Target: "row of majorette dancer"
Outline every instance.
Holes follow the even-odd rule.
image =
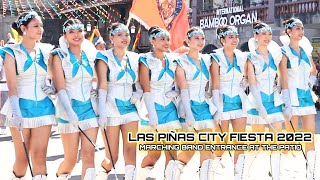
[[[136,176],[136,143],[128,143],[128,132],[137,132],[140,122],[141,129],[159,132],[174,130],[204,132],[228,132],[230,121],[235,132],[244,132],[248,121],[254,131],[263,131],[266,124],[272,132],[282,131],[282,123],[286,121],[287,129],[294,132],[298,127],[298,117],[302,118],[304,131],[314,133],[316,111],[314,105],[315,97],[311,87],[315,84],[316,71],[311,55],[312,47],[304,36],[303,22],[294,18],[284,21],[286,36],[282,38],[283,48],[272,41],[272,30],[266,23],[256,22],[253,26],[253,38],[249,40],[250,53],[245,53],[236,49],[239,41],[237,28],[230,26],[222,26],[217,29],[217,35],[223,47],[210,54],[200,54],[205,42],[205,34],[199,27],[191,27],[187,33],[184,45],[188,47],[188,51],[180,55],[168,52],[171,37],[167,31],[156,26],[150,28],[148,32],[150,41],[153,46],[152,53],[138,54],[126,50],[130,41],[129,29],[121,23],[113,23],[108,34],[114,48],[98,52],[91,43],[84,39],[84,26],[78,19],[68,19],[63,26],[63,35],[59,40],[59,48],[54,49],[50,44],[39,43],[44,30],[41,19],[36,12],[26,12],[12,26],[24,38],[20,44],[8,45],[0,50],[6,74],[9,93],[9,97],[1,111],[7,117],[6,124],[10,129],[14,143],[16,160],[13,167],[13,179],[24,179],[28,165],[33,179],[47,179],[46,160],[47,147],[52,125],[57,122],[64,149],[64,160],[60,165],[56,173],[58,179],[68,179],[76,163],[79,143],[81,141],[82,179],[89,180],[97,178],[94,163],[95,144],[99,126],[102,131],[105,147],[105,158],[101,164],[102,171],[97,175],[102,179],[107,179],[109,173],[115,167],[118,157],[120,130],[123,138],[123,154],[125,161],[125,179],[145,179],[161,155],[160,151],[150,151],[143,159],[140,172]],[[179,153],[166,151],[165,179],[179,179],[184,167],[193,156],[194,152],[187,151]],[[223,152],[201,151],[200,156],[200,179],[214,179],[214,166],[220,163]],[[315,179],[316,155],[313,142],[307,144],[304,153],[307,164],[307,179]],[[235,179],[243,179],[243,168],[246,157],[243,151],[236,151],[234,157]],[[280,179],[280,153],[271,153],[272,179]],[[92,87],[96,76],[98,80],[98,90]],[[250,93],[248,97],[243,91],[250,86]],[[55,104],[51,98],[54,93],[57,97]]]

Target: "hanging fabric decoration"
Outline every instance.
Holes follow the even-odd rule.
[[[22,14],[21,13],[21,11],[19,7],[19,2],[18,2],[15,0],[14,2],[18,15]]]
[[[34,9],[29,0],[27,0],[27,3],[30,8],[31,11],[34,11]]]
[[[51,18],[52,19],[54,19],[54,17],[50,10],[51,9],[48,9],[45,5],[42,0],[39,0],[41,4],[47,12]]]
[[[57,10],[55,6],[51,4],[49,0],[46,0],[47,4],[49,4],[49,5],[57,15],[59,18],[60,20],[62,17],[62,16]]]
[[[9,5],[11,16],[15,16],[14,9],[14,3],[10,0],[9,1]]]
[[[6,0],[4,0],[2,1],[3,13],[3,17],[5,17],[7,9],[7,7]]]
[[[80,12],[85,18],[86,16],[87,20],[95,20],[95,19],[84,10],[83,9],[81,6],[74,1],[71,1],[72,5],[77,9],[76,13],[77,11]],[[90,18],[87,16],[91,16]]]
[[[22,12],[25,12],[26,10],[26,6],[21,2],[23,1],[19,0],[19,3],[18,3],[21,7],[22,8]]]
[[[92,14],[96,15],[99,19],[99,21],[104,22],[105,22],[105,19],[99,15],[99,8],[98,10],[97,6],[95,6],[96,10],[97,11],[93,11],[91,8],[87,8],[92,12]],[[84,0],[80,0],[80,2],[84,5],[82,7],[88,6],[82,1]]]
[[[70,13],[73,18],[77,18],[78,16],[82,21],[81,15],[80,17],[76,14],[77,15],[74,14],[75,10],[73,8],[69,7],[67,3],[63,0],[61,2],[64,6],[66,9],[72,9],[71,13]]]
[[[37,2],[34,0],[33,0],[35,5],[36,5],[36,6],[40,13],[42,18],[45,19],[45,15],[44,15],[43,11],[41,11],[40,7],[39,7]]]
[[[60,6],[57,2],[56,4],[53,0],[49,0],[59,9],[59,13],[64,15],[65,16],[69,19],[72,18],[71,15],[70,15],[66,13],[60,13],[64,11],[64,7],[60,8]]]

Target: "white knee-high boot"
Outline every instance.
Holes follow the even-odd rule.
[[[170,160],[168,163],[168,164],[165,171],[165,180],[179,180],[185,164],[178,160]]]
[[[237,180],[243,180],[244,178],[244,172],[245,158],[246,158],[245,154],[240,154],[238,157],[237,163],[236,163],[234,171],[235,171],[234,179]]]
[[[310,150],[309,152],[308,150],[307,157],[307,162],[308,160],[307,167],[307,180],[316,180],[315,174],[316,170],[316,165],[317,155],[315,151],[314,150]]]
[[[58,176],[57,177],[58,180],[67,180],[71,177],[70,174],[71,173],[67,174],[62,174]]]
[[[272,179],[275,180],[280,180],[280,166],[281,154],[278,152],[272,152],[271,157],[270,155],[271,159],[270,158],[271,162],[271,171]]]
[[[37,175],[32,178],[34,180],[47,180],[47,176],[45,175]]]
[[[99,172],[97,176],[96,180],[104,180],[108,179],[109,174],[111,171],[111,170],[107,172],[102,166],[100,171],[99,169]]]
[[[85,175],[83,179],[84,180],[95,180],[96,176],[96,173],[95,168],[87,168],[85,174]]]
[[[214,178],[214,172],[213,168],[214,160],[212,159],[207,159],[203,161],[200,169],[200,175],[199,179],[202,180],[213,180]]]
[[[138,172],[137,179],[140,180],[146,180],[149,176],[150,171],[155,167],[153,166],[146,166],[148,167],[141,168]]]
[[[126,165],[125,168],[125,180],[135,180],[136,178],[136,167],[133,165]]]
[[[21,177],[17,177],[14,172],[12,172],[11,179],[14,180],[26,180],[25,176]]]

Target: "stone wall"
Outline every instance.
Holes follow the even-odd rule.
[[[5,16],[7,17],[0,16],[0,39],[2,39],[6,41],[7,39],[7,33],[11,32],[11,27],[12,23],[19,17],[9,16]]]

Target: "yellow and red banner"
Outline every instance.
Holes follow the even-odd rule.
[[[186,5],[185,0],[133,0],[132,6],[130,12],[130,17],[135,19],[148,29],[153,26],[156,25],[160,27],[168,30],[171,36],[171,42],[170,49],[173,51],[182,46],[183,46],[183,42],[186,38],[186,34],[189,28],[188,14]]]

